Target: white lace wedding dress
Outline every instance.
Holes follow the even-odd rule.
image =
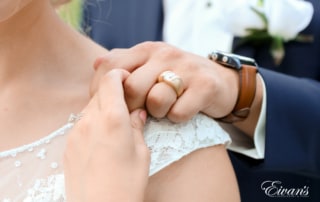
[[[47,136],[35,142],[8,151],[0,152],[0,202],[61,202],[65,201],[64,182],[62,158],[68,130],[73,126],[72,120],[64,126]],[[180,124],[173,124],[165,118],[160,120],[149,118],[145,130],[145,139],[151,151],[151,157],[150,176],[177,160],[195,150],[206,147],[219,144],[226,144],[230,142],[229,136],[216,122],[202,114],[198,114],[193,119],[186,123]]]

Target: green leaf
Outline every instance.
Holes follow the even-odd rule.
[[[264,3],[264,0],[258,0],[257,5],[260,7],[262,7]]]
[[[254,7],[252,6],[249,8],[251,8],[253,12],[254,12],[260,17],[264,24],[264,27],[267,28],[268,24],[268,20],[265,14]]]
[[[252,39],[255,40],[268,40],[270,39],[270,35],[268,34],[267,30],[263,29],[263,30],[248,28],[249,29],[245,29],[250,33],[247,37]]]

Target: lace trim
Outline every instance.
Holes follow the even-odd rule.
[[[159,120],[152,118],[149,119],[145,129],[145,140],[151,152],[151,161],[149,173],[150,176],[156,173],[165,167],[194,151],[199,149],[222,144],[227,145],[231,143],[230,136],[218,124],[210,118],[202,114],[198,114],[193,119],[186,123],[174,124],[165,119]]]
[[[28,196],[22,201],[25,202],[64,202],[66,198],[65,191],[64,175],[63,174],[60,174],[56,175],[52,175],[50,176],[46,179],[38,179],[33,186],[33,187],[28,190]]]
[[[54,138],[61,135],[64,135],[68,129],[73,128],[71,127],[75,124],[71,123],[67,123],[67,124],[47,136],[32,143],[18,147],[18,148],[11,149],[6,151],[0,152],[0,158],[5,158],[9,156],[13,156],[14,157],[19,153],[21,153],[39,146],[45,143],[48,143]]]
[[[45,143],[49,143],[52,139],[58,136],[64,135],[69,129],[73,127],[73,126],[77,121],[81,119],[82,115],[82,113],[77,114],[71,113],[69,116],[68,121],[69,122],[57,130],[53,132],[47,136],[35,142],[12,149],[6,151],[0,152],[0,159],[3,158],[9,157],[10,156],[14,157],[19,153],[21,153],[32,149],[41,145]]]
[[[166,119],[160,119],[148,118],[144,133],[146,142],[151,151],[151,162],[149,175],[153,175],[165,167],[178,160],[190,153],[198,149],[220,144],[229,144],[231,141],[229,135],[214,121],[210,118],[202,114],[198,114],[193,119],[186,123],[174,124]],[[14,166],[19,170],[10,169],[7,174],[12,174],[9,180],[13,180],[12,185],[18,182],[18,186],[22,183],[27,186],[16,191],[21,196],[12,196],[17,198],[0,198],[0,201],[7,202],[19,201],[28,202],[65,202],[65,188],[63,171],[51,170],[46,169],[56,169],[58,164],[52,158],[42,166],[44,172],[43,175],[37,174],[29,177],[23,181],[20,181],[22,174],[29,174],[27,173],[20,173],[23,169],[19,160],[15,161]],[[74,125],[81,117],[81,115],[72,115],[67,124],[49,135],[33,143],[14,149],[0,153],[0,158],[17,155],[17,153],[23,152],[38,146],[48,143],[55,137],[66,134],[67,130],[71,129]],[[36,154],[41,159],[45,158],[44,150],[39,150],[40,155]],[[63,172],[56,174],[49,174],[53,172]],[[7,185],[4,181],[2,187]],[[38,175],[47,177],[37,177]]]
[[[175,146],[164,146],[161,148],[154,146],[149,146],[149,147],[151,151],[151,161],[149,171],[149,176],[151,176],[158,172],[169,165],[179,160],[185,156],[199,149],[201,149],[217,145],[221,145],[222,144],[226,145],[230,144],[231,140],[226,136],[222,138],[218,137],[220,139],[217,141],[215,141],[214,138],[208,138],[208,139],[204,141],[199,141],[196,137],[194,140],[195,146],[186,146],[184,141],[182,135],[176,134],[177,136],[176,140],[177,139],[174,143],[181,141],[181,145],[179,147],[179,144]],[[162,135],[166,135],[164,132]]]

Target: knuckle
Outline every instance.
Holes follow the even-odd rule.
[[[183,54],[182,55],[182,51],[174,47],[170,46],[166,46],[162,48],[161,48],[158,53],[157,56],[159,59],[163,59],[163,60],[171,58],[175,58],[176,59],[181,58]]]
[[[189,57],[184,57],[181,63],[182,63],[182,66],[186,66],[188,69],[188,71],[196,71],[200,69],[198,68],[202,66],[200,62],[194,60],[193,58]]]
[[[175,47],[170,45],[163,42],[156,42],[146,41],[148,42],[144,42],[134,47],[135,48],[140,50],[141,51],[145,51],[150,52],[150,51],[154,53],[154,56],[159,57],[162,59],[165,58],[172,58],[179,57],[182,55],[182,51],[179,49]]]
[[[112,64],[111,61],[112,56],[110,53],[103,56],[104,57],[99,58],[99,67],[97,67],[98,69],[106,67]]]

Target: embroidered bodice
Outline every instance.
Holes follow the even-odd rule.
[[[62,159],[68,130],[73,127],[73,122],[68,122],[67,124],[49,135],[33,143],[0,153],[0,202],[65,202],[64,181]],[[198,114],[191,120],[185,123],[175,124],[166,119],[160,119],[148,118],[144,133],[146,142],[151,151],[151,156],[150,175],[154,174],[175,161],[195,150],[219,144],[225,144],[230,142],[229,135],[213,120],[202,114]]]

